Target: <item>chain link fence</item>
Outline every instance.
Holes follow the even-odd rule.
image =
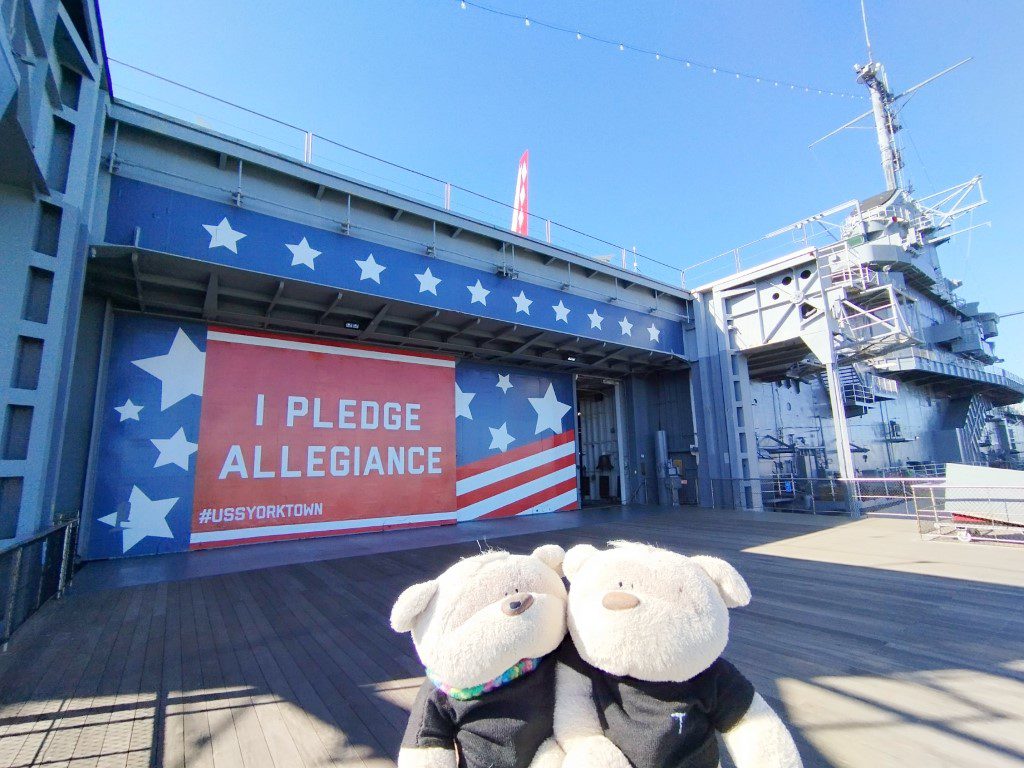
[[[1024,544],[1024,487],[970,487],[942,483],[914,485],[911,489],[914,508],[919,530],[923,538],[954,540],[965,542],[977,541],[1012,544]]]

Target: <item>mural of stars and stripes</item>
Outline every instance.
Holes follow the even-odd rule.
[[[578,501],[575,459],[575,418],[572,377],[567,374],[546,373],[461,362],[456,369],[456,423],[458,446],[456,477],[457,515],[459,521],[577,509]]]

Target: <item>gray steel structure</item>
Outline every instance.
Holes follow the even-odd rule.
[[[807,249],[690,292],[612,265],[366,184],[282,155],[193,124],[117,101],[109,93],[99,20],[92,2],[0,0],[0,243],[4,268],[0,294],[0,403],[3,413],[0,465],[0,540],[17,541],[91,505],[97,418],[114,310],[447,352],[472,359],[576,372],[587,428],[579,473],[626,503],[666,498],[667,468],[655,465],[655,435],[666,432],[665,453],[687,482],[681,499],[707,506],[761,508],[758,478],[777,469],[761,458],[761,441],[770,433],[782,444],[804,438],[766,410],[768,402],[783,402],[781,382],[801,383],[796,413],[817,418],[821,455],[832,455],[813,471],[851,476],[862,469],[843,446],[870,442],[849,407],[869,413],[900,381],[899,408],[916,409],[915,398],[939,398],[939,437],[913,449],[882,440],[902,458],[964,459],[988,407],[1024,398],[1024,382],[988,368],[996,319],[956,299],[938,266],[935,250],[948,226],[943,211],[896,192],[829,211],[846,215],[836,243]],[[462,264],[482,265],[511,279],[617,302],[682,325],[686,345],[681,357],[331,288],[103,242],[110,179],[118,175],[310,224]],[[830,422],[847,437],[831,446]],[[932,434],[935,419],[915,421]],[[359,319],[354,329],[341,317]]]
[[[65,426],[79,421],[81,414],[68,410],[74,354],[92,212],[97,194],[96,173],[108,94],[103,43],[94,6],[88,2],[28,2],[24,0],[4,0],[0,5],[0,244],[2,275],[0,286],[0,408],[2,412],[2,443],[0,447],[0,539],[24,538],[62,516],[78,514],[84,468],[82,447],[65,442]]]

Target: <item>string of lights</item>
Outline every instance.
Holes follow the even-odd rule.
[[[701,71],[713,75],[731,76],[736,79],[792,92],[849,99],[863,100],[867,97],[862,95],[818,87],[740,71],[702,62],[682,56],[663,52],[636,45],[623,41],[618,41],[580,30],[562,26],[534,18],[494,8],[472,0],[457,0],[462,10],[472,9],[497,16],[517,21],[527,27],[540,27],[556,32],[574,36],[577,41],[588,41],[615,48],[622,52],[629,52],[650,57],[657,61],[663,60],[684,65],[684,69]]]

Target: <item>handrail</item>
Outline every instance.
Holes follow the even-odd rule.
[[[70,519],[62,523],[54,525],[49,528],[41,530],[24,539],[17,540],[9,544],[0,547],[0,558],[17,549],[21,548],[46,537],[66,527],[77,525],[77,519]]]
[[[8,642],[15,631],[51,598],[60,598],[69,584],[75,552],[74,539],[78,521],[77,517],[38,532],[27,538],[0,550],[0,575],[4,579],[5,593],[0,604],[0,651],[6,651]],[[24,566],[27,561],[30,566],[26,570]]]

